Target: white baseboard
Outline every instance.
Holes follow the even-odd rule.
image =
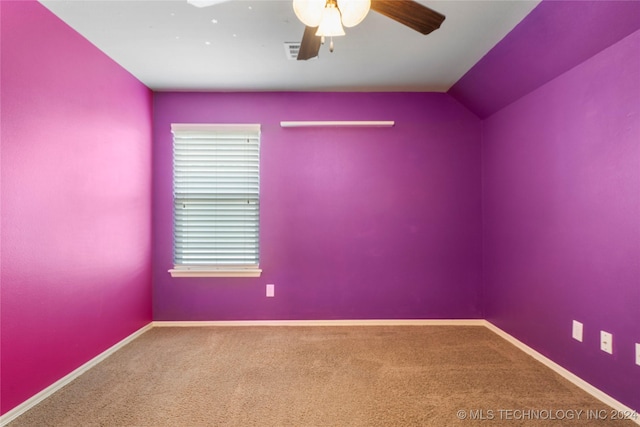
[[[315,327],[320,326],[437,326],[486,326],[486,321],[482,319],[347,319],[345,320],[259,320],[225,321],[156,321],[152,322],[154,327],[207,327],[216,326],[220,327],[225,326],[311,326]]]
[[[71,382],[124,346],[137,338],[145,332],[153,328],[152,323],[149,324],[140,329],[114,345],[98,355],[67,375],[6,413],[0,417],[0,426],[6,425],[53,394],[60,389]]]
[[[622,413],[637,414],[636,418],[631,420],[640,425],[640,410],[633,409],[623,404],[595,387],[530,347],[488,321],[485,320],[484,323],[487,328],[535,359],[558,374],[605,404]]]

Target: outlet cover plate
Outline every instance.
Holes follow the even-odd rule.
[[[273,284],[267,284],[266,287],[266,297],[274,297],[275,293],[275,285]]]
[[[607,353],[612,354],[612,334],[605,331],[601,331],[600,338],[600,346],[601,350]]]
[[[575,320],[573,320],[572,333],[572,338],[580,342],[584,341],[583,340],[583,325],[582,323]]]

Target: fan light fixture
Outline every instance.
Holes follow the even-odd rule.
[[[342,26],[340,12],[335,4],[329,4],[322,10],[322,17],[315,36],[327,36],[331,37],[336,36],[341,36],[346,35]]]
[[[345,35],[343,27],[352,27],[360,23],[366,16],[370,8],[371,0],[293,0],[293,8],[296,15],[307,27],[318,27],[315,36],[326,37],[341,36]],[[331,39],[330,51],[333,51],[333,42]]]

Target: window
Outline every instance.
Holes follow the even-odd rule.
[[[259,160],[260,125],[173,124],[173,187],[174,209],[174,267],[170,272],[173,277],[214,277],[258,277],[261,272],[259,265]]]

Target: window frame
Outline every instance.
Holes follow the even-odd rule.
[[[260,154],[261,128],[260,124],[193,124],[173,123],[171,126],[173,151],[172,156],[173,163],[172,168],[172,183],[173,223],[172,234],[173,240],[172,249],[174,267],[168,271],[172,277],[260,277],[262,270],[260,266],[260,190],[259,186],[260,176]],[[258,165],[257,176],[258,189],[256,201],[257,209],[256,234],[257,242],[254,248],[256,252],[256,263],[243,264],[239,263],[229,264],[218,263],[208,264],[176,264],[177,253],[176,244],[177,237],[176,226],[177,221],[176,204],[177,195],[176,188],[176,145],[177,133],[184,136],[190,132],[201,133],[242,133],[253,134],[257,139]]]

